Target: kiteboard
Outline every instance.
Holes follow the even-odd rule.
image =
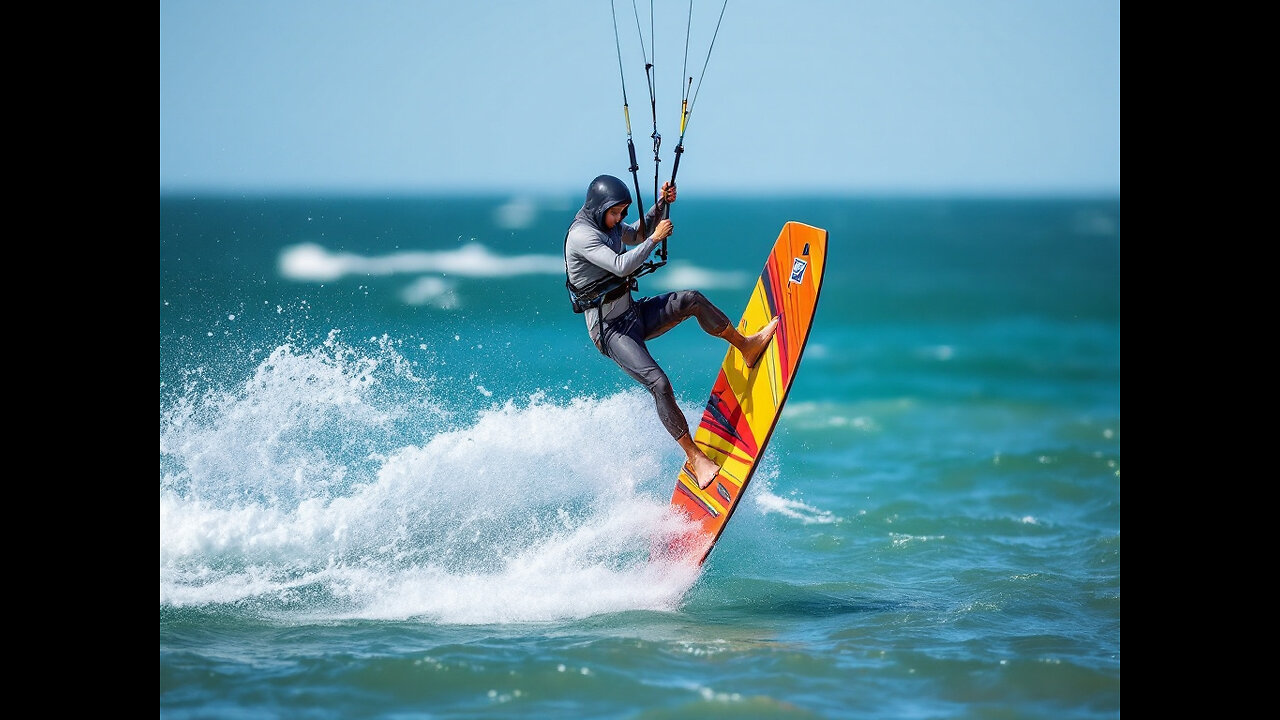
[[[691,530],[671,543],[668,555],[704,563],[744,494],[778,422],[809,337],[825,269],[828,231],[794,221],[785,223],[766,260],[737,328],[744,336],[758,332],[776,315],[780,318],[774,337],[753,367],[747,368],[738,349],[730,347],[723,361],[693,439],[720,468],[716,479],[701,490],[687,465],[679,471],[670,503],[693,519]]]

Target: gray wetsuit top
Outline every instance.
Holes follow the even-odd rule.
[[[568,279],[577,288],[584,288],[609,276],[626,277],[642,266],[659,243],[637,235],[639,224],[620,223],[611,230],[605,230],[605,215],[609,208],[622,203],[631,203],[632,199],[624,184],[596,182],[592,184],[582,207],[577,213],[568,230],[565,245],[565,257]],[[594,343],[600,346],[601,314],[608,320],[620,317],[634,302],[629,291],[606,303],[600,309],[588,308],[584,314],[588,331]],[[658,221],[659,211],[656,204],[646,213],[645,226],[652,229]],[[625,248],[634,245],[629,251]]]

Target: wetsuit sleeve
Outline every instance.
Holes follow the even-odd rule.
[[[593,265],[619,277],[627,276],[639,268],[647,259],[657,244],[647,239],[626,252],[620,254],[607,244],[603,236],[597,232],[570,232],[568,241],[571,252],[583,258]],[[623,230],[624,239],[627,233]]]

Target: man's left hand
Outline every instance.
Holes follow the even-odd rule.
[[[660,196],[665,203],[669,204],[675,202],[677,196],[676,187],[669,182],[664,182],[660,192]]]

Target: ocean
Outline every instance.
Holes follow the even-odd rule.
[[[687,182],[673,211],[668,265],[641,279],[639,295],[697,287],[736,321],[782,223],[795,220],[829,230],[829,264],[809,343],[778,426],[741,504],[701,570],[649,561],[650,545],[682,527],[668,505],[683,454],[659,424],[650,396],[594,348],[565,294],[561,242],[582,197],[160,195],[160,718],[256,718],[564,718],[1118,718],[1120,714],[1120,198],[703,197]],[[689,321],[649,343],[695,427],[727,346]]]

